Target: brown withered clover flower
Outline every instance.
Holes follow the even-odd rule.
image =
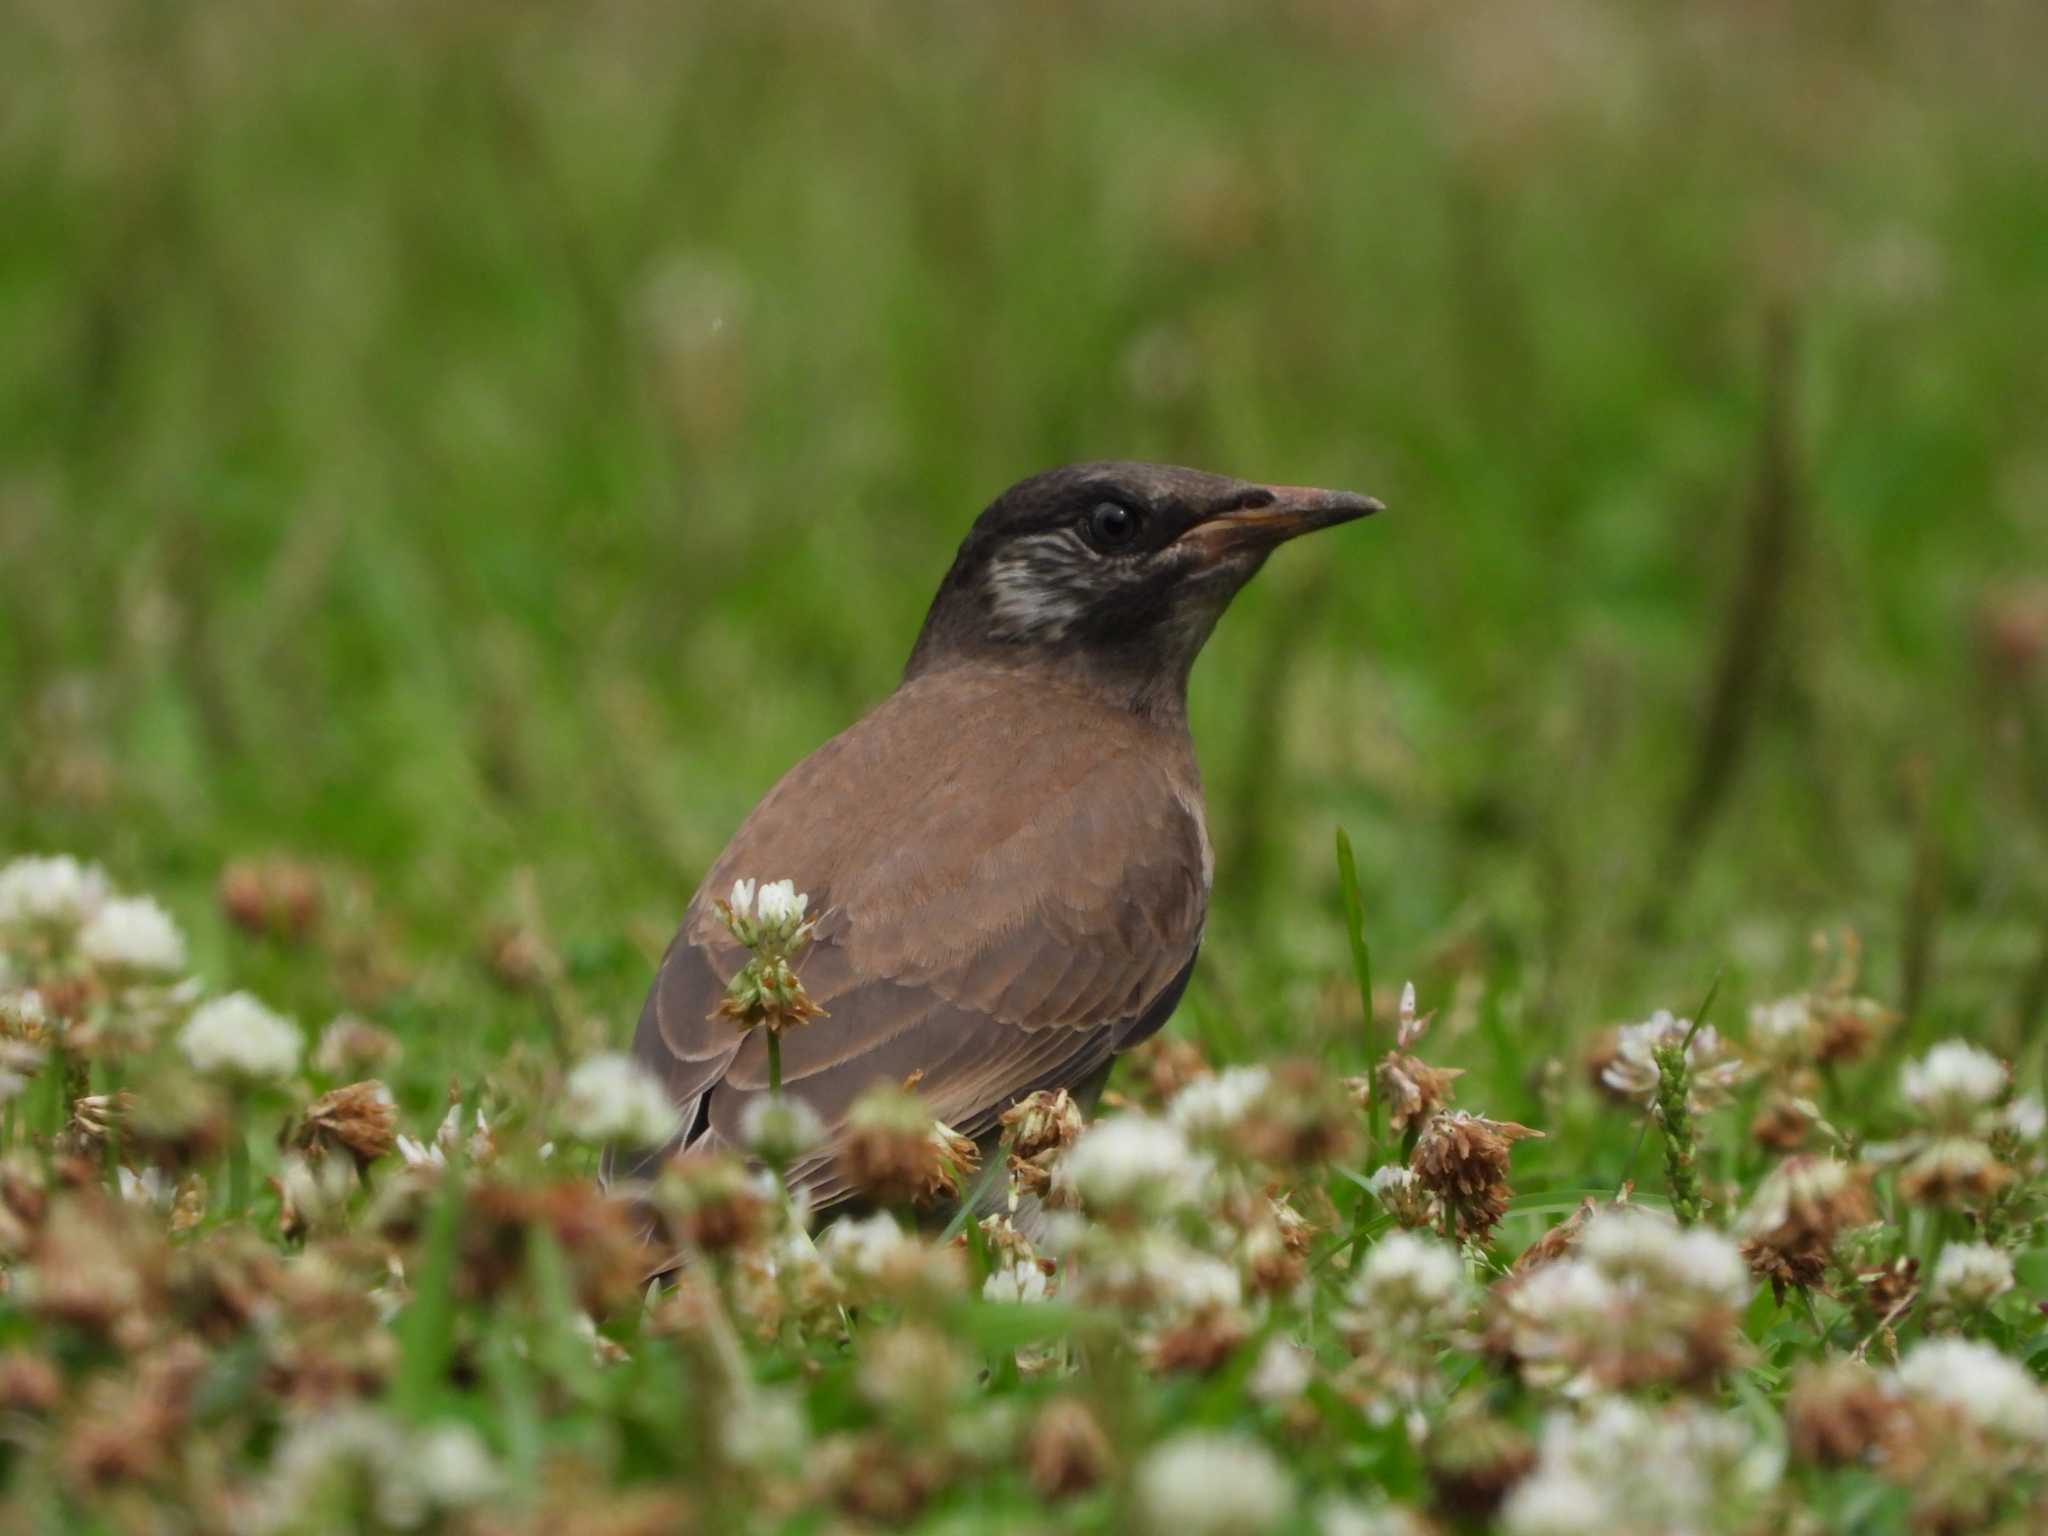
[[[1126,1090],[1119,1101],[1153,1109],[1169,1102],[1191,1083],[1213,1072],[1199,1045],[1185,1038],[1161,1033],[1129,1052],[1120,1073],[1126,1083],[1135,1085],[1136,1091]]]
[[[1234,1138],[1244,1155],[1271,1168],[1288,1171],[1348,1160],[1359,1148],[1360,1132],[1356,1108],[1339,1083],[1332,1080],[1317,1063],[1298,1059],[1276,1063],[1269,1071],[1265,1087],[1253,1099],[1236,1125]]]
[[[381,1082],[368,1080],[333,1089],[310,1104],[289,1139],[316,1161],[331,1151],[346,1152],[360,1173],[392,1150],[396,1139],[396,1109],[390,1090]]]
[[[230,1105],[218,1087],[203,1078],[177,1067],[156,1072],[138,1088],[126,1118],[125,1141],[137,1155],[173,1171],[211,1162],[224,1148],[231,1130]]]
[[[1448,1235],[1484,1242],[1504,1214],[1512,1192],[1507,1183],[1511,1144],[1520,1139],[1541,1137],[1542,1133],[1520,1124],[1496,1121],[1464,1111],[1435,1114],[1426,1124],[1413,1152],[1410,1166],[1420,1183],[1439,1199]]]
[[[1409,1126],[1424,1121],[1454,1099],[1454,1081],[1464,1074],[1464,1069],[1435,1067],[1413,1055],[1391,1050],[1374,1069],[1373,1077],[1381,1096],[1388,1105],[1391,1129],[1397,1134],[1405,1133]]]
[[[979,1152],[974,1143],[933,1118],[928,1107],[910,1088],[882,1085],[862,1095],[850,1109],[841,1160],[854,1185],[882,1204],[929,1205],[959,1196],[963,1180],[979,1166]]]
[[[703,1253],[723,1253],[755,1244],[766,1234],[775,1213],[777,1198],[772,1183],[767,1185],[734,1154],[692,1150],[671,1159],[663,1169],[656,1187],[656,1200],[678,1240]]]
[[[1010,1175],[1017,1189],[1024,1194],[1043,1194],[1050,1186],[1053,1167],[1062,1152],[1078,1138],[1086,1121],[1067,1089],[1035,1091],[1018,1102],[1000,1116]]]
[[[1893,1460],[1909,1427],[1908,1404],[1871,1369],[1859,1362],[1840,1360],[1804,1367],[1792,1380],[1785,1407],[1788,1449],[1795,1460],[1815,1467],[1848,1467]]]
[[[1111,1442],[1092,1410],[1080,1398],[1068,1396],[1054,1399],[1043,1408],[1026,1435],[1024,1450],[1027,1477],[1039,1497],[1050,1502],[1088,1492],[1101,1484],[1115,1464]]]
[[[1493,1519],[1509,1490],[1534,1469],[1538,1452],[1528,1434],[1463,1398],[1426,1446],[1426,1468],[1440,1509],[1454,1520],[1475,1524]]]
[[[227,866],[220,877],[218,896],[224,914],[247,933],[295,943],[303,941],[322,917],[323,895],[318,871],[311,865],[289,858],[239,860]]]
[[[1829,1157],[1803,1155],[1789,1158],[1767,1177],[1738,1227],[1742,1256],[1757,1276],[1769,1280],[1781,1301],[1788,1286],[1810,1289],[1821,1285],[1830,1267],[1836,1236],[1873,1218],[1867,1170]]]

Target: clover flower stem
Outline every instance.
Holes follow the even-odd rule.
[[[1820,1317],[1810,1289],[1801,1285],[1798,1290],[1808,1320],[1818,1338],[1825,1344],[1828,1332]]]
[[[228,1138],[228,1214],[237,1219],[246,1213],[249,1205],[251,1172],[246,1137],[238,1127]]]
[[[1920,1265],[1920,1274],[1923,1285],[1930,1283],[1949,1235],[1949,1211],[1943,1206],[1934,1206],[1927,1211],[1924,1250]]]
[[[1656,1049],[1653,1056],[1659,1071],[1656,1110],[1665,1147],[1667,1178],[1673,1214],[1682,1226],[1691,1226],[1699,1220],[1703,1204],[1696,1167],[1697,1138],[1689,1104],[1690,1074],[1684,1041]]]
[[[51,1052],[39,1077],[41,1096],[40,1114],[43,1163],[46,1177],[54,1168],[57,1150],[67,1119],[71,1100],[67,1092],[70,1076],[70,1062],[60,1047]]]
[[[770,1093],[780,1095],[782,1085],[780,1031],[771,1025],[767,1030],[768,1084]]]

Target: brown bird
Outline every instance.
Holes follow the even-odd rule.
[[[873,711],[791,769],[744,822],[689,904],[641,1014],[634,1053],[666,1083],[681,1113],[680,1147],[738,1145],[743,1106],[769,1087],[765,1032],[742,1034],[715,1010],[747,957],[713,909],[738,880],[793,880],[818,924],[798,966],[804,990],[826,1015],[782,1036],[783,1086],[815,1108],[830,1131],[824,1148],[790,1172],[821,1207],[855,1194],[833,1152],[849,1106],[866,1088],[912,1075],[934,1114],[969,1138],[987,1139],[1004,1109],[1034,1090],[1063,1087],[1092,1100],[1116,1055],[1156,1032],[1181,998],[1202,937],[1214,865],[1185,702],[1191,665],[1229,601],[1282,541],[1379,511],[1378,502],[1348,493],[1250,483],[1176,467],[1104,461],[1037,474],[1006,491],[975,522],[933,601],[899,687]]]

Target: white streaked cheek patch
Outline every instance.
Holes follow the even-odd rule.
[[[994,633],[1003,639],[1060,638],[1072,629],[1101,595],[1096,580],[1098,559],[1070,529],[1023,539],[991,561],[984,578]]]

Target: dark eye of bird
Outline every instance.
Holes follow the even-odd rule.
[[[1104,502],[1092,507],[1085,522],[1087,537],[1096,547],[1107,550],[1121,549],[1132,543],[1139,531],[1139,517],[1133,510],[1119,503]]]

